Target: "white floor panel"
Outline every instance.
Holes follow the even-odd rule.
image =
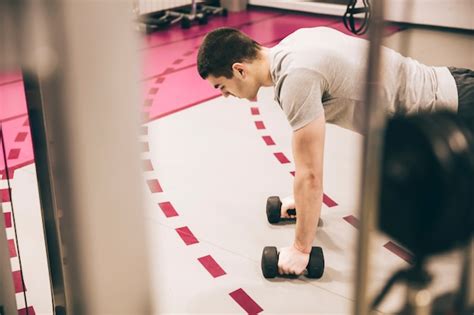
[[[234,301],[221,300],[217,304],[201,302],[218,294],[227,295],[232,289],[244,288],[267,313],[312,313],[351,314],[357,230],[342,219],[345,215],[357,215],[357,194],[361,140],[360,136],[335,126],[328,125],[325,158],[325,192],[340,205],[330,208],[323,206],[323,227],[318,229],[315,244],[323,247],[326,259],[326,270],[322,279],[314,280],[303,278],[296,280],[279,279],[265,280],[260,271],[260,258],[263,247],[270,245],[280,247],[292,244],[295,225],[270,226],[267,222],[265,212],[266,198],[270,195],[288,195],[292,193],[292,177],[289,172],[294,166],[280,164],[272,153],[281,151],[291,160],[291,132],[282,114],[269,97],[268,91],[263,91],[263,98],[257,105],[233,99],[219,98],[148,124],[150,153],[154,171],[146,173],[147,178],[157,178],[165,192],[149,195],[150,205],[148,217],[157,234],[152,233],[156,273],[153,281],[160,283],[156,296],[165,312],[243,312]],[[372,292],[380,288],[395,270],[409,265],[382,246],[389,240],[375,232],[372,247]],[[197,256],[211,254],[228,274],[213,280],[197,260]],[[200,242],[187,247],[173,229],[187,225]],[[382,308],[385,312],[395,312],[405,297],[398,290]],[[166,218],[156,203],[170,201],[180,217]],[[458,280],[451,278],[442,283],[441,290],[453,289]],[[266,146],[261,135],[271,135],[276,142],[276,146]],[[441,267],[444,273],[457,274],[455,265]],[[253,123],[262,119],[268,129],[258,131]],[[250,115],[250,107],[259,105],[261,115],[255,116]]]
[[[21,265],[26,288],[27,305],[34,307],[36,314],[52,314],[52,302],[46,253],[46,248],[44,238],[44,232],[42,224],[40,204],[36,178],[36,174],[33,166],[28,166],[15,171],[14,177],[10,182],[12,189],[12,200],[18,239],[18,245],[20,253]],[[20,268],[20,264],[15,263],[16,267]],[[24,300],[21,305],[24,305]]]

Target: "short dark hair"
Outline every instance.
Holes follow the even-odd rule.
[[[206,35],[201,45],[198,53],[197,62],[198,71],[200,76],[205,79],[210,75],[217,77],[223,76],[229,79],[233,77],[232,65],[237,62],[251,61],[257,58],[258,53],[261,48],[261,45],[237,29],[231,28],[219,28]]]

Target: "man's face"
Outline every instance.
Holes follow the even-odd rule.
[[[232,78],[228,79],[224,77],[215,77],[211,75],[206,79],[214,88],[219,89],[224,97],[232,96],[240,98],[244,98],[254,102],[256,99],[259,87],[255,81],[250,75],[243,73],[243,69],[242,72],[238,71],[239,72],[234,71],[234,75]]]

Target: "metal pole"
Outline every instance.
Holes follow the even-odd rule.
[[[370,232],[374,230],[375,224],[375,217],[378,210],[379,194],[380,169],[380,164],[383,141],[383,132],[385,124],[385,114],[383,104],[378,103],[380,90],[379,77],[380,54],[383,31],[383,20],[384,0],[374,0],[372,6],[373,11],[371,25],[369,29],[369,36],[370,40],[368,56],[367,77],[365,96],[365,119],[364,158],[362,164],[362,179],[360,205],[360,230],[358,240],[358,252],[356,265],[355,290],[355,298],[354,315],[366,315],[370,313],[367,292],[369,281],[369,267],[370,259],[369,255],[370,241]]]
[[[138,44],[132,25],[132,3],[127,1],[120,2],[94,1],[28,1],[30,9],[23,20],[32,31],[28,39],[22,37],[24,54],[23,68],[27,76],[27,89],[32,88],[29,100],[35,100],[29,105],[29,114],[38,116],[33,118],[32,131],[39,137],[35,144],[45,154],[39,160],[46,165],[39,165],[38,176],[49,176],[49,180],[40,180],[40,185],[50,186],[43,189],[49,195],[47,224],[51,224],[51,231],[58,231],[57,239],[48,237],[48,253],[57,257],[49,258],[50,265],[55,261],[61,265],[51,269],[54,279],[63,280],[56,286],[53,280],[55,314],[150,314],[151,308],[144,207],[142,201],[140,153],[138,140],[139,116],[139,69]],[[58,299],[57,288],[63,293],[62,299]]]

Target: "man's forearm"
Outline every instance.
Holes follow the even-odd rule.
[[[321,180],[304,174],[298,175],[298,171],[295,177],[294,188],[295,204],[297,211],[297,217],[295,237],[295,247],[299,250],[308,253],[311,251],[312,243],[315,237],[317,226],[321,211],[323,194]]]

